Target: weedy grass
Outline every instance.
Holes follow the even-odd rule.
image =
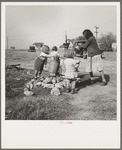
[[[76,107],[71,106],[67,100],[67,98],[63,96],[53,99],[55,98],[51,96],[48,96],[44,97],[27,97],[16,100],[18,99],[13,99],[6,101],[6,108],[5,119],[8,120],[64,120],[66,116],[70,115],[77,112],[75,108]]]
[[[31,69],[30,72],[32,73],[29,75],[26,73],[30,70],[25,69],[15,69],[17,68],[9,69],[7,67],[6,72],[6,95],[5,114],[5,119],[8,120],[49,120],[49,119],[53,120],[58,119],[60,120],[65,118],[66,116],[71,115],[73,109],[75,113],[75,111],[74,107],[70,105],[68,99],[70,98],[69,97],[65,95],[57,96],[58,97],[50,95],[50,93],[51,89],[44,89],[40,86],[35,89],[34,90],[35,94],[34,96],[30,96],[28,97],[23,94],[24,91],[23,90],[26,82],[27,82],[33,77],[34,73]],[[46,76],[47,73],[45,72],[42,73]]]
[[[45,104],[41,102],[43,101],[39,101],[25,100],[10,100],[10,101],[6,103],[6,108],[5,119],[8,120],[40,120],[44,119],[44,109],[42,105],[43,105]]]

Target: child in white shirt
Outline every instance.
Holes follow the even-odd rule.
[[[76,60],[74,60],[74,52],[75,51],[71,50],[68,49],[65,53],[66,60],[65,58],[64,63],[66,69],[65,74],[65,75],[67,87],[67,92],[70,92],[70,90],[73,95],[75,93],[76,79],[78,76],[76,70],[77,67],[78,69],[80,61]]]
[[[52,49],[51,53],[49,54],[52,55],[52,59],[54,59],[54,57],[57,57],[57,53],[58,55],[57,50],[58,50],[56,46],[53,46]]]

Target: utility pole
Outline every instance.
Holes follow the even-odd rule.
[[[67,42],[67,34],[65,30],[65,43],[63,43],[64,47],[64,48],[68,49],[70,43]]]
[[[67,32],[65,30],[65,43],[67,43]]]
[[[97,29],[98,29],[100,28],[96,26],[95,25],[96,31],[95,30],[96,36],[96,41],[97,39],[97,32],[98,34]]]
[[[7,50],[8,48],[8,40],[9,40],[7,36]]]

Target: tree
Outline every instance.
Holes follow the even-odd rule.
[[[32,45],[35,45],[40,51],[40,48],[45,44],[41,42],[36,42]]]
[[[100,38],[98,38],[98,43],[101,43],[105,45],[106,47],[111,48],[112,47],[112,43],[115,43],[116,41],[116,35],[112,35],[114,34],[110,32],[105,33],[107,34],[101,34]]]

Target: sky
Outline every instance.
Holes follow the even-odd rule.
[[[13,5],[9,6],[9,5],[5,7],[5,26],[6,40],[8,36],[8,43],[9,47],[14,46],[18,49],[27,49],[36,42],[42,42],[46,45],[47,45],[51,48],[54,46],[58,46],[62,45],[65,41],[65,30],[67,33],[68,40],[69,39],[75,38],[82,35],[83,30],[88,29],[90,29],[94,34],[95,36],[95,26],[99,27],[98,32],[98,38],[103,32],[103,34],[107,32],[111,32],[115,35],[116,35],[117,25],[116,26],[117,20],[117,10],[116,6],[78,6],[80,5],[74,6],[67,6],[63,5],[55,6],[51,5],[45,6],[46,5],[40,6],[23,6]],[[7,47],[7,43],[6,41],[6,45]]]

